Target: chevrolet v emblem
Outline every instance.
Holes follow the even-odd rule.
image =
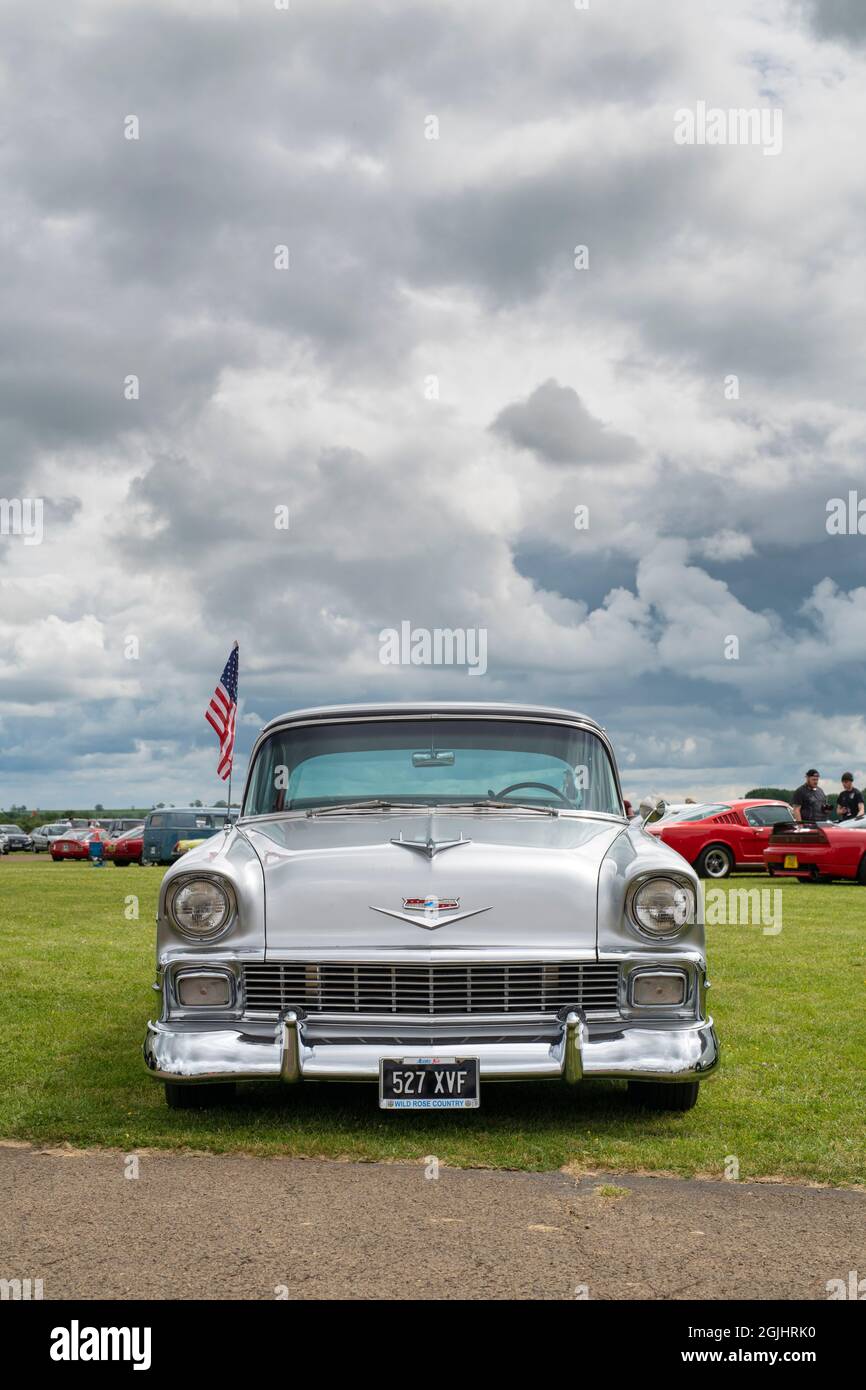
[[[372,910],[409,922],[414,925],[430,930],[491,910],[489,907],[459,912],[454,910],[459,906],[459,899],[453,898],[440,899],[435,895],[429,895],[425,898],[403,898],[403,911],[370,905]],[[444,907],[446,915],[441,915]]]
[[[459,839],[447,841],[436,841],[429,835],[425,841],[404,839],[402,831],[398,838],[392,838],[390,842],[395,845],[422,853],[431,859],[438,853],[449,848],[471,844],[470,840],[461,835]]]

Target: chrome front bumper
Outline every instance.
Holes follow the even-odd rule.
[[[435,1043],[430,1036],[432,1021],[401,1021],[399,1041],[384,1033],[357,1041],[361,1020],[333,1022],[324,1041],[320,1036],[321,1020],[307,1020],[290,1009],[276,1025],[235,1023],[224,1028],[212,1023],[204,1029],[195,1021],[149,1022],[144,1047],[145,1064],[155,1077],[172,1082],[208,1082],[277,1079],[292,1082],[303,1080],[378,1082],[380,1058],[426,1055],[432,1052],[479,1057],[481,1078],[490,1081],[559,1079],[574,1083],[586,1078],[617,1078],[676,1082],[703,1079],[718,1066],[719,1050],[712,1019],[687,1023],[589,1023],[579,1008],[558,1021],[546,1021],[547,1036],[540,1040],[508,1039],[508,1032],[527,1034],[527,1019],[488,1020],[488,1035],[495,1023],[496,1041],[485,1040],[481,1028],[485,1021],[478,1018],[437,1022]],[[377,1030],[365,1019],[364,1035]],[[386,1024],[393,1034],[396,1021],[392,1018]],[[479,1041],[472,1041],[472,1031],[479,1032]]]

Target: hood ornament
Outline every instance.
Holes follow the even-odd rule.
[[[440,897],[429,893],[426,897],[403,898],[403,911],[370,905],[371,910],[405,921],[417,926],[430,930],[491,910],[489,906],[473,910],[457,911],[461,899],[452,897]]]
[[[416,851],[431,859],[438,853],[450,848],[470,844],[471,840],[464,838],[462,831],[459,840],[434,840],[429,834],[426,840],[413,840],[405,839],[401,831],[399,836],[391,839],[391,843],[397,846]]]

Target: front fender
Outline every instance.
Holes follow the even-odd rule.
[[[199,953],[213,958],[216,952],[242,955],[247,959],[263,959],[265,948],[265,899],[262,867],[258,857],[242,832],[233,826],[228,832],[220,832],[186,853],[165,873],[160,889],[157,919],[157,964],[162,967],[176,955],[193,956]],[[195,942],[177,931],[166,911],[167,897],[177,879],[197,872],[216,874],[228,880],[233,888],[238,908],[237,922],[228,933],[217,942]]]
[[[701,886],[697,874],[682,856],[643,828],[642,824],[633,822],[611,846],[599,870],[597,947],[600,958],[609,955],[662,956],[666,955],[691,956],[703,962],[706,958]],[[631,925],[626,913],[626,899],[634,880],[649,872],[672,873],[692,884],[697,900],[696,920],[675,941],[657,942],[643,936]]]

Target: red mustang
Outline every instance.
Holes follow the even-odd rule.
[[[50,848],[51,857],[56,862],[71,859],[89,859],[89,845],[92,839],[97,838],[106,839],[106,831],[99,829],[93,829],[88,831],[69,831],[64,835],[51,841]]]
[[[144,826],[142,824],[124,832],[115,839],[107,844],[105,850],[106,858],[113,860],[116,867],[125,867],[131,864],[141,864],[143,852],[143,842]]]
[[[786,876],[818,882],[839,879],[855,880],[866,885],[866,816],[854,822],[835,824],[780,826],[774,828],[769,845],[763,852],[763,860],[770,876]]]
[[[775,825],[795,825],[791,808],[786,802],[758,799],[743,799],[724,803],[689,806],[647,825],[647,829],[683,856],[701,876],[716,879],[725,878],[737,868],[764,868],[764,852]]]

